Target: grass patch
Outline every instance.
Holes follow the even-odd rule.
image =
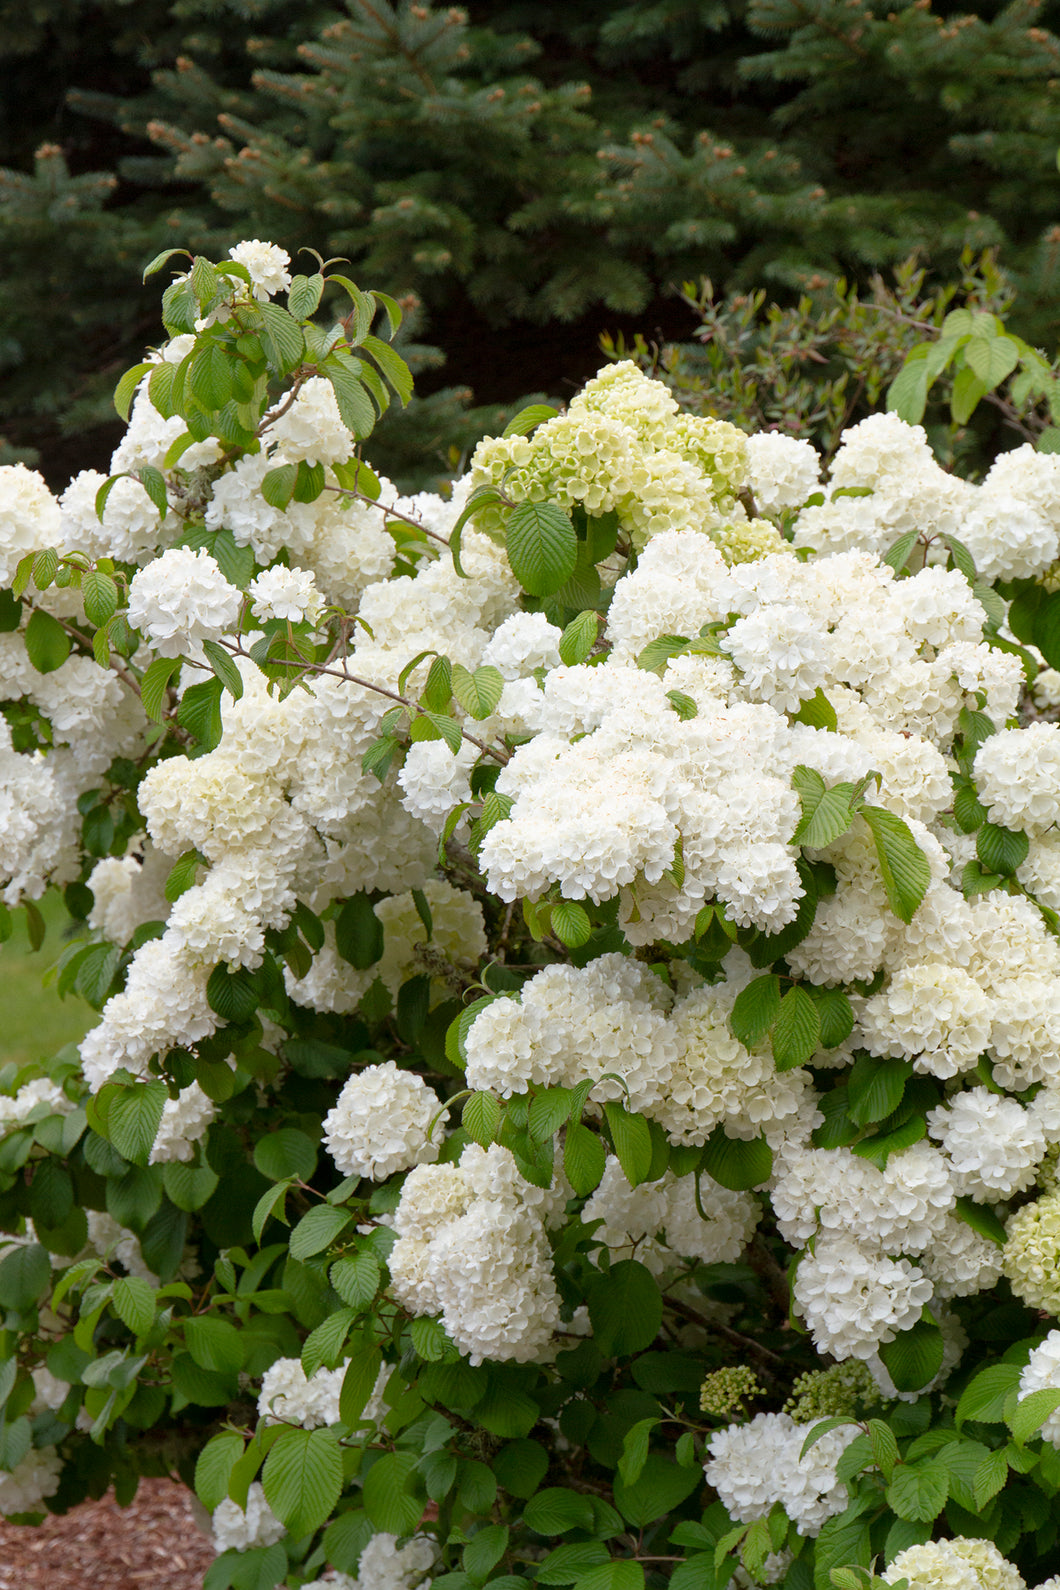
[[[0,948],[0,1063],[37,1061],[49,1057],[67,1043],[78,1041],[99,1017],[73,993],[61,1000],[53,987],[44,988],[42,980],[46,971],[57,961],[65,944],[61,935],[68,920],[60,894],[50,891],[38,904],[46,924],[46,937],[39,952],[30,950],[24,911],[13,911],[14,933]]]

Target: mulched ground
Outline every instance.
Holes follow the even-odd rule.
[[[117,1507],[111,1493],[101,1500],[84,1502],[63,1517],[49,1517],[39,1526],[19,1526],[0,1522],[0,1590],[201,1590],[203,1575],[215,1552],[194,1521],[188,1490],[179,1483],[156,1478],[141,1480],[134,1503],[126,1508]]]

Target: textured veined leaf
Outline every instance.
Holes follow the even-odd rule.
[[[458,663],[452,665],[451,682],[452,694],[468,714],[476,720],[482,720],[495,710],[503,690],[504,680],[499,670],[490,665],[479,666],[473,673]]]
[[[161,721],[164,701],[169,682],[180,666],[180,658],[164,658],[160,657],[153,660],[145,671],[140,682],[141,699],[147,716],[157,723]]]
[[[1010,336],[1004,335],[992,337],[974,336],[964,347],[964,358],[967,365],[983,384],[985,390],[992,390],[1014,370],[1019,360],[1019,346]]]
[[[755,1048],[762,1043],[776,1020],[781,1005],[780,980],[776,974],[769,974],[755,979],[744,988],[735,1000],[730,1019],[734,1035],[749,1048]]]
[[[907,1330],[898,1333],[892,1341],[879,1347],[880,1356],[897,1390],[901,1392],[921,1391],[934,1377],[942,1365],[944,1344],[941,1330],[937,1322],[929,1315]]]
[[[305,347],[303,334],[296,320],[281,306],[269,303],[260,303],[257,308],[264,322],[262,337],[271,352],[270,362],[280,374],[285,374],[296,368],[302,358]]]
[[[861,811],[873,834],[882,878],[891,908],[903,922],[909,923],[922,900],[930,882],[930,868],[927,858],[916,842],[907,824],[900,818],[885,808],[865,805]]]
[[[233,697],[237,701],[242,697],[244,686],[239,670],[230,653],[215,641],[207,639],[202,642],[204,652],[216,676]]]
[[[266,1458],[262,1474],[262,1483],[269,1506],[286,1527],[293,1539],[301,1539],[319,1528],[330,1515],[341,1493],[343,1476],[342,1455],[335,1436],[327,1429],[306,1430],[288,1428],[275,1442]]]
[[[70,653],[71,641],[61,624],[41,608],[32,613],[23,637],[27,655],[31,664],[36,671],[42,674],[53,672],[63,665]]]
[[[128,420],[134,395],[144,375],[154,367],[148,362],[141,362],[125,372],[116,386],[113,399],[114,406],[121,419]]]
[[[530,404],[516,413],[508,423],[502,433],[503,438],[514,436],[528,436],[537,426],[557,416],[558,410],[546,404]]]
[[[413,380],[408,366],[398,353],[389,345],[370,333],[361,339],[360,345],[377,363],[404,406],[408,403],[413,391]]]
[[[575,901],[561,900],[553,901],[550,908],[550,920],[552,930],[561,943],[570,948],[578,948],[587,943],[592,931],[590,918],[582,905]]]
[[[922,418],[926,407],[927,392],[932,377],[924,357],[915,358],[910,356],[888,388],[886,402],[887,411],[896,413],[909,424],[918,424]]]
[[[289,311],[296,319],[305,320],[314,314],[319,305],[324,287],[324,278],[319,272],[309,277],[300,274],[293,277],[287,294],[287,306]]]
[[[573,573],[577,562],[578,542],[570,516],[561,509],[550,504],[524,503],[511,510],[506,527],[506,546],[510,565],[519,582],[530,595],[543,597],[557,592]]]

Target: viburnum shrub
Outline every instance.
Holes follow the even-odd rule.
[[[1060,1566],[1060,941],[1060,676],[1049,662],[1060,590],[1060,458],[1021,445],[973,486],[938,467],[918,426],[878,413],[847,430],[825,483],[809,443],[688,414],[629,361],[606,366],[560,413],[534,406],[481,446],[450,497],[400,498],[359,453],[379,412],[410,383],[387,338],[397,306],[325,267],[291,278],[283,250],[251,240],[218,264],[197,257],[164,293],[165,343],[118,384],[129,425],[108,477],[80,474],[58,499],[22,464],[0,469],[1,887],[39,942],[41,894],[62,887],[73,925],[54,983],[100,1013],[79,1051],[0,1072],[1,1512],[25,1521],[168,1468],[193,1481],[219,1546],[209,1590],[523,1587],[856,1590],[876,1578],[916,1590],[1020,1590]]]

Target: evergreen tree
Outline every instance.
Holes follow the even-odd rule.
[[[1060,42],[1047,27],[1058,7],[1019,0],[1003,8],[982,0],[966,15],[916,0],[768,0],[667,0],[619,5],[583,0],[576,6],[483,0],[464,9],[399,0],[347,0],[342,8],[284,0],[148,0],[133,19],[121,1],[42,0],[37,34],[20,20],[18,68],[28,82],[59,38],[62,72],[5,142],[14,166],[0,174],[0,244],[9,269],[0,291],[1,426],[16,445],[47,438],[47,416],[69,429],[100,419],[114,370],[138,351],[137,298],[125,290],[151,252],[175,241],[215,254],[241,235],[271,238],[291,250],[321,239],[359,273],[425,303],[427,332],[446,354],[460,348],[460,374],[501,400],[550,378],[549,345],[563,347],[553,367],[576,380],[593,361],[598,332],[625,317],[659,318],[661,296],[671,284],[708,274],[724,289],[759,285],[793,296],[842,274],[858,281],[918,250],[937,274],[955,271],[963,248],[996,247],[1020,292],[1012,323],[1033,340],[1056,340],[1055,281],[1060,255],[1055,156],[1060,139]],[[80,307],[48,350],[27,348],[20,332],[38,295],[71,302],[74,282]],[[456,397],[435,398],[440,463],[469,427]],[[538,326],[532,377],[505,356],[510,326]],[[48,149],[28,175],[31,135],[63,150]],[[82,76],[72,60],[91,32]]]

